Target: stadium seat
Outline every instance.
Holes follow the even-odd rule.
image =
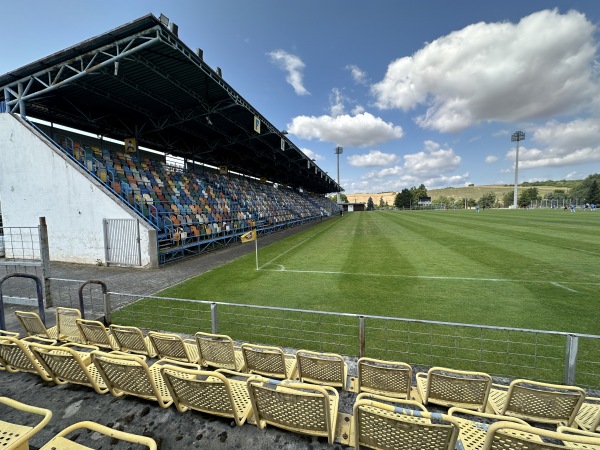
[[[272,378],[289,379],[294,377],[296,370],[296,359],[294,355],[284,353],[282,349],[278,347],[266,346],[244,343],[241,347],[247,373],[248,372],[257,374]]]
[[[386,361],[363,357],[359,359],[357,363],[358,379],[358,392],[363,392],[372,393],[388,397],[409,399],[410,397],[412,374],[412,368],[409,364],[398,362]]]
[[[141,354],[152,358],[156,357],[156,353],[148,336],[145,336],[140,329],[136,327],[117,325],[111,324],[110,327],[111,334],[114,338],[118,346],[119,351],[129,353]]]
[[[192,363],[197,363],[199,358],[197,345],[195,340],[189,339],[184,339],[180,336],[176,334],[161,333],[153,331],[149,331],[148,336],[159,358],[165,358]]]
[[[497,414],[520,418],[528,421],[544,423],[572,425],[579,410],[585,398],[585,391],[579,387],[550,384],[528,380],[516,379],[511,382],[509,386],[494,384],[491,390],[488,401],[489,407]]]
[[[175,405],[180,412],[184,412],[190,409],[206,413],[234,419],[236,424],[240,426],[244,424],[251,410],[251,404],[248,392],[247,381],[252,375],[221,369],[214,371],[208,371],[200,370],[199,366],[192,368],[181,367],[167,364],[162,366],[160,370]]]
[[[117,441],[124,441],[133,444],[138,444],[147,447],[151,450],[157,450],[157,443],[152,438],[122,431],[110,428],[91,421],[84,421],[73,424],[61,431],[39,450],[78,450],[104,448],[106,444],[113,445],[117,444]],[[69,434],[77,432],[76,438],[81,440],[81,436],[88,436],[80,432],[82,430],[88,430],[97,434],[92,435],[93,437],[83,444],[77,443],[67,438]],[[103,441],[99,439],[98,434],[111,438],[109,442],[104,442],[103,446],[98,447]],[[94,447],[88,447],[88,445],[94,445]]]
[[[334,388],[290,381],[273,380],[260,377],[251,377],[247,382],[250,397],[255,420],[258,428],[264,429],[266,425],[272,425],[292,432],[327,438],[329,445],[334,443],[338,412],[339,394]]]
[[[195,335],[199,356],[199,364],[202,366],[208,366],[212,367],[232,370],[238,372],[245,370],[244,358],[240,347],[235,347],[233,341],[229,336],[209,333],[197,332]]]
[[[600,434],[588,431],[565,426],[559,426],[556,431],[567,435],[572,435],[584,437],[589,437],[597,439],[600,439]],[[563,441],[566,447],[572,448],[591,449],[600,449],[600,445],[590,444],[578,442],[568,441]]]
[[[0,335],[0,365],[5,370],[12,373],[21,372],[27,372],[39,375],[44,381],[51,381],[52,377],[47,372],[39,361],[29,348],[30,342],[41,342],[50,345],[56,344],[56,340],[50,340],[33,336],[20,339],[16,337],[8,335]]]
[[[454,450],[459,432],[459,422],[454,418],[444,414],[427,412],[420,409],[417,402],[402,401],[402,403],[408,402],[409,408],[395,405],[391,400],[399,401],[396,399],[390,399],[386,402],[377,395],[373,401],[373,394],[359,394],[353,407],[354,435],[354,447],[359,450],[363,445],[369,448],[384,449]]]
[[[19,417],[21,412],[27,416],[32,415],[41,416],[41,420],[33,426],[10,422],[0,419],[0,448],[7,450],[27,450],[29,447],[28,441],[42,429],[50,420],[52,416],[52,411],[46,409],[28,405],[7,397],[0,397],[0,403],[11,410],[20,412]],[[28,423],[32,422],[29,416],[24,422]],[[5,414],[0,417],[6,419]]]
[[[416,374],[416,379],[418,391],[424,404],[433,403],[448,407],[454,406],[469,409],[474,409],[480,411],[485,411],[486,405],[492,382],[492,378],[488,374],[480,372],[462,371],[439,367],[432,367],[427,373],[421,372]]]
[[[75,384],[87,386],[92,388],[99,394],[103,394],[108,391],[107,387],[100,375],[94,366],[90,364],[90,352],[98,349],[97,347],[80,344],[67,343],[61,346],[52,346],[36,343],[31,343],[29,347],[54,382],[58,384]]]
[[[112,395],[119,397],[126,395],[132,395],[148,400],[157,401],[162,408],[166,408],[172,404],[172,399],[159,369],[166,364],[176,364],[176,361],[160,360],[149,367],[144,356],[137,355],[123,354],[116,352],[107,353],[95,350],[91,355],[91,359]]]
[[[101,322],[97,321],[82,319],[76,319],[76,323],[79,329],[83,344],[94,345],[100,348],[107,348],[113,350],[118,350],[118,345],[115,339]]]
[[[0,343],[2,339],[2,338],[11,337],[9,338],[14,338],[18,339],[19,335],[19,333],[15,332],[11,332],[3,330],[0,329]],[[2,356],[0,351],[0,370],[5,370],[5,366],[1,358]]]
[[[80,332],[77,326],[76,320],[81,318],[81,314],[79,310],[74,308],[56,307],[56,316],[57,336],[59,341],[76,342],[80,343],[82,340]]]
[[[489,426],[483,446],[482,450],[530,449],[541,450],[555,450],[558,448],[580,448],[591,449],[600,447],[600,437],[592,437],[570,432],[568,433],[555,431],[509,422],[498,422]],[[556,443],[557,441],[563,445]]]
[[[350,390],[350,386],[348,376],[348,367],[341,355],[330,353],[321,353],[305,350],[299,350],[296,352],[297,370],[297,374],[300,382],[304,382],[316,384],[321,384],[341,388],[345,390]]]
[[[485,440],[486,434],[490,424],[495,422],[502,421],[512,422],[524,425],[529,425],[521,419],[475,411],[456,407],[451,407],[448,412],[448,415],[454,418],[458,421],[460,429],[459,434],[459,441],[462,447],[457,447],[466,450],[480,450]]]
[[[39,315],[33,312],[15,311],[15,314],[20,324],[29,336],[37,336],[49,339],[57,339],[57,327],[46,328],[39,316]]]
[[[600,398],[590,397],[586,397],[577,414],[574,422],[581,428],[585,430],[597,433],[600,433]]]

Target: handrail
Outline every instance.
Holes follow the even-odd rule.
[[[15,277],[33,279],[36,283],[38,301],[39,315],[41,320],[44,325],[46,325],[43,297],[41,280],[36,276],[30,274],[17,272],[17,273],[10,274],[5,276],[0,279],[0,329],[6,330],[6,327],[4,311],[4,303],[2,289],[2,285],[7,279]]]

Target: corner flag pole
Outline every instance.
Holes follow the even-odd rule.
[[[255,242],[255,248],[256,264],[256,268],[257,272],[259,270],[258,259],[258,240],[256,237]]]

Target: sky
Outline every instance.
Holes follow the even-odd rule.
[[[600,171],[600,0],[506,0],[499,2],[475,0],[295,0],[163,0],[43,1],[13,2],[3,25],[3,38],[0,42],[0,70],[3,74],[150,13],[158,17],[162,13],[179,26],[179,36],[189,48],[204,50],[204,60],[213,68],[220,67],[225,80],[277,128],[288,131],[288,138],[336,181],[338,164],[335,147],[344,148],[339,158],[339,180],[346,193],[397,192],[423,183],[427,189],[490,184],[514,184],[515,176],[516,143],[510,140],[514,131],[524,131],[526,140],[519,142],[519,182],[584,178]]]

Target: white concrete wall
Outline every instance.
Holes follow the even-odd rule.
[[[67,156],[57,150],[40,135],[32,131],[17,118],[7,113],[1,113],[0,118],[0,198],[4,227],[38,226],[41,215],[47,218],[50,260],[94,264],[99,260],[105,263],[103,219],[125,219],[138,218],[127,207],[119,203],[116,197],[102,185],[69,160]],[[156,266],[156,240],[152,228],[140,220],[140,231],[142,255],[142,266]],[[149,240],[149,233],[155,239]]]

